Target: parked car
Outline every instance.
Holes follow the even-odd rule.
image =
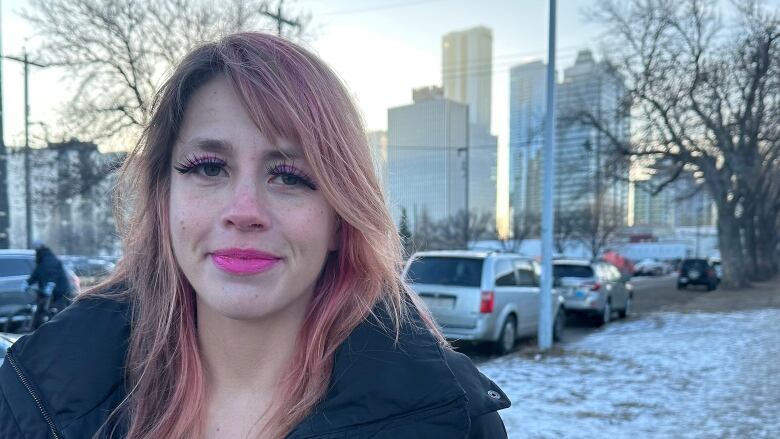
[[[449,339],[491,343],[496,353],[503,354],[512,350],[518,338],[536,335],[539,322],[539,279],[541,271],[540,265],[532,259],[508,253],[469,251],[431,251],[414,253],[405,267],[404,275],[410,286],[427,305],[444,334]],[[565,326],[565,313],[562,297],[554,290],[552,304],[553,335],[555,340],[560,340]]]
[[[34,297],[32,297],[25,291],[26,281],[34,269],[35,263],[35,253],[31,250],[0,250],[0,323],[4,323],[7,318],[28,305],[34,303]]]
[[[16,341],[16,338],[11,334],[0,333],[0,367],[4,362],[7,349]]]
[[[644,275],[651,276],[659,276],[667,274],[671,271],[671,267],[664,262],[653,259],[648,258],[641,261],[634,266],[634,275],[640,276]]]
[[[689,286],[698,285],[705,286],[708,292],[716,289],[719,282],[715,267],[706,259],[700,258],[684,259],[681,264],[677,285],[677,289],[684,289]]]
[[[609,323],[612,319],[613,313],[617,312],[620,318],[624,318],[631,313],[633,298],[633,288],[628,281],[628,276],[623,276],[615,266],[606,262],[571,259],[558,259],[553,261],[553,273],[556,284],[563,290],[566,311],[571,314],[576,313],[596,318],[600,324]]]
[[[714,258],[710,258],[710,262],[714,268],[718,282],[719,283],[721,282],[722,278],[722,268],[721,259],[718,257],[712,257]]]
[[[0,250],[0,324],[4,327],[10,317],[18,314],[24,309],[35,302],[35,297],[25,290],[27,280],[35,267],[35,252],[31,250],[12,250]],[[78,277],[66,267],[66,272],[74,288],[78,289],[80,283]],[[21,319],[28,318],[20,315]]]
[[[80,278],[81,282],[84,287],[89,287],[96,284],[113,271],[115,267],[114,263],[102,258],[82,256],[78,255],[62,255],[60,258],[65,266],[76,274]]]

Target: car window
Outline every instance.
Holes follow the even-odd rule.
[[[707,265],[706,261],[701,259],[694,259],[690,260],[685,260],[682,265],[682,270],[686,270],[694,268],[699,270],[703,270],[706,269]]]
[[[495,286],[517,286],[513,266],[511,260],[507,259],[497,259],[495,266]]]
[[[528,266],[522,266],[522,265],[517,268],[518,281],[518,285],[523,286],[538,286],[537,280],[532,267]]]
[[[33,270],[32,260],[16,257],[10,257],[8,258],[0,258],[0,276],[4,277],[13,276],[29,276]]]
[[[419,283],[474,287],[480,287],[483,263],[483,259],[471,258],[447,257],[421,257],[412,262],[407,272],[407,281],[411,283]]]
[[[594,277],[594,271],[590,266],[576,265],[558,264],[553,265],[553,273],[554,277],[559,278],[567,277],[584,278],[589,278]]]

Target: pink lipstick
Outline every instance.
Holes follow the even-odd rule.
[[[213,262],[217,268],[228,273],[238,275],[253,275],[267,271],[274,267],[281,259],[281,258],[272,254],[252,249],[229,248],[215,251],[210,254]]]

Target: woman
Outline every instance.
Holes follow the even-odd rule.
[[[148,128],[122,167],[116,209],[126,254],[109,281],[79,297],[76,303],[31,336],[22,338],[10,351],[0,375],[0,437],[255,438],[402,438],[507,437],[497,411],[510,405],[505,395],[464,357],[448,348],[429,316],[408,293],[399,275],[401,256],[397,234],[377,182],[360,118],[340,80],[318,58],[288,41],[258,33],[242,33],[200,47],[187,56],[160,91]]]

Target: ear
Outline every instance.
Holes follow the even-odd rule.
[[[330,240],[328,244],[328,250],[332,252],[340,250],[340,245],[342,230],[342,222],[341,218],[337,216],[336,219],[333,232],[331,235]]]

